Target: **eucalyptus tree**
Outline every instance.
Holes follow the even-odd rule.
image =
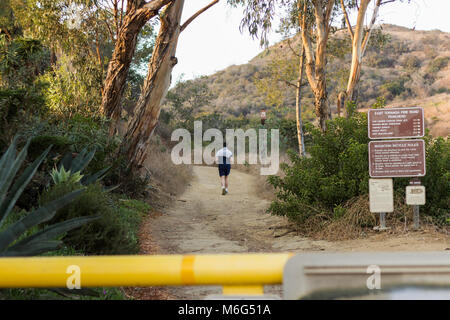
[[[290,49],[286,55],[278,55],[269,61],[268,65],[264,68],[262,73],[258,74],[254,81],[256,87],[258,91],[266,96],[265,101],[266,105],[274,106],[278,108],[284,104],[290,90],[295,90],[295,107],[298,147],[300,156],[306,155],[303,133],[302,108],[302,88],[306,85],[304,82],[304,51],[302,45],[298,48],[292,46],[290,39],[285,41]],[[280,47],[284,47],[283,43]]]
[[[251,35],[260,37],[262,44],[267,44],[267,35],[272,26],[272,22],[277,12],[280,8],[284,8],[288,13],[288,19],[286,19],[290,26],[299,28],[306,61],[305,66],[306,75],[310,86],[314,94],[315,100],[315,112],[318,119],[320,127],[322,131],[326,131],[326,120],[330,118],[326,85],[326,47],[330,32],[332,28],[331,23],[336,11],[336,0],[228,0],[231,5],[245,5],[244,16],[241,23],[241,28],[247,27]]]
[[[345,100],[356,101],[355,88],[360,78],[362,61],[375,25],[376,20],[381,6],[388,3],[394,2],[397,0],[356,0],[348,1],[340,0],[340,4],[345,22],[352,42],[352,57],[350,70],[346,90],[339,93],[337,106],[339,115],[342,108],[345,107]],[[356,24],[352,27],[348,12],[350,10],[357,10],[357,15]],[[370,2],[374,3],[372,14],[368,24],[365,27],[365,22]]]
[[[141,94],[135,108],[134,114],[128,123],[126,134],[124,135],[120,149],[120,153],[128,159],[130,172],[135,173],[142,167],[148,152],[150,140],[158,121],[162,101],[167,93],[171,80],[171,74],[173,67],[177,64],[177,59],[175,55],[179,36],[185,30],[189,24],[201,14],[220,1],[214,0],[206,6],[199,10],[181,25],[181,17],[184,5],[184,0],[175,0],[165,6],[160,16],[161,23],[154,50],[151,57],[146,78],[144,82]]]
[[[57,114],[70,117],[74,113],[82,110],[89,114],[98,113],[101,97],[102,87],[104,76],[104,66],[111,54],[112,48],[112,41],[109,35],[108,28],[109,20],[104,18],[105,13],[97,6],[97,2],[93,0],[10,0],[16,22],[22,27],[24,36],[40,40],[50,50],[50,64],[52,68],[45,74],[43,79],[50,85],[45,92],[50,109],[57,110]]]
[[[113,119],[110,132],[113,133],[121,112],[120,102],[123,94],[129,70],[135,51],[139,34],[141,30],[148,21],[158,15],[160,9],[167,5],[175,2],[175,0],[153,0],[149,1],[139,0],[128,0],[125,7],[124,0],[112,0],[112,6],[113,28],[109,27],[109,31],[114,40],[114,48],[110,62],[109,62],[105,81],[104,82],[101,106],[101,110],[104,115]]]

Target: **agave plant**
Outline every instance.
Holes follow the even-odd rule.
[[[61,161],[58,166],[58,174],[54,174],[59,178],[66,179],[68,180],[79,179],[78,181],[83,185],[88,185],[104,178],[106,174],[110,167],[105,168],[91,175],[87,176],[81,175],[81,171],[85,169],[93,158],[95,154],[95,149],[88,153],[86,148],[74,157],[72,153],[66,153]],[[70,174],[67,177],[67,172]],[[53,177],[54,182],[57,183]]]
[[[33,163],[26,168],[20,176],[15,178],[26,157],[30,139],[26,144],[19,154],[17,155],[16,149],[17,137],[15,137],[12,143],[0,159],[0,231],[0,256],[27,256],[36,255],[57,249],[61,246],[62,242],[54,239],[68,231],[98,218],[93,216],[76,218],[61,222],[47,227],[25,238],[20,239],[26,231],[40,224],[51,220],[59,209],[69,203],[85,190],[82,188],[69,193],[47,204],[36,209],[29,213],[21,219],[5,227],[3,225],[5,220],[12,211],[17,201],[47,155],[51,148],[51,146],[44,151]]]
[[[66,171],[63,165],[58,169],[54,168],[50,174],[55,184],[66,183],[78,183],[83,177],[84,176],[79,173],[81,172],[76,172],[72,174],[71,170]]]

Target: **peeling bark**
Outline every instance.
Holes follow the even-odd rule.
[[[301,113],[301,86],[303,78],[304,64],[305,53],[304,52],[304,48],[302,47],[300,59],[299,70],[299,76],[297,81],[296,96],[296,118],[297,132],[299,147],[299,153],[303,158],[306,154],[305,146],[304,142],[303,125]]]
[[[329,117],[325,70],[326,62],[326,46],[330,30],[330,19],[334,4],[334,1],[328,1],[324,13],[323,8],[323,0],[314,0],[313,3],[316,28],[316,48],[313,52],[312,45],[312,36],[310,33],[311,27],[307,25],[306,18],[307,1],[304,2],[303,15],[301,22],[302,36],[302,42],[305,49],[306,65],[306,74],[310,85],[315,97],[315,113],[319,120],[320,127],[322,131],[326,131],[326,121]]]
[[[143,0],[134,1],[128,1],[126,13],[122,21],[122,25],[118,28],[118,32],[112,57],[109,63],[106,77],[104,85],[101,108],[102,113],[113,120],[110,126],[110,133],[114,132],[117,121],[120,117],[121,110],[120,103],[123,93],[130,65],[136,48],[138,35],[143,26],[152,18],[157,15],[159,10],[165,5],[174,0],[154,0],[147,3]]]
[[[371,21],[364,36],[364,21],[368,6],[371,0],[362,0],[358,9],[357,20],[354,31],[350,23],[343,0],[341,0],[341,4],[346,20],[347,25],[352,41],[352,58],[350,72],[348,81],[346,91],[341,93],[338,98],[338,109],[345,108],[345,100],[355,101],[355,88],[358,82],[359,82],[361,69],[362,61],[374,25],[378,14],[379,8],[381,4],[381,0],[376,0],[375,6],[373,11]]]
[[[177,59],[175,55],[180,33],[197,17],[215,4],[220,0],[214,0],[209,4],[197,12],[180,27],[180,22],[184,4],[184,0],[176,0],[165,7],[164,11],[161,15],[161,25],[157,38],[155,48],[150,61],[147,76],[145,80],[143,89],[137,103],[133,117],[129,122],[127,130],[120,148],[120,152],[129,160],[128,166],[132,173],[137,173],[142,166],[147,156],[150,140],[158,121],[160,112],[161,103],[167,93],[171,80],[171,73],[173,68],[177,63]]]
[[[175,55],[179,35],[181,30],[180,21],[184,3],[184,0],[177,0],[166,7],[161,15],[161,24],[154,51],[152,55],[147,76],[145,80],[142,92],[136,106],[134,116],[130,121],[120,149],[122,154],[126,156],[129,161],[129,168],[133,171],[138,170],[142,165],[146,158],[150,139],[158,121],[160,110],[160,105],[165,96],[170,85],[172,69],[177,62]]]

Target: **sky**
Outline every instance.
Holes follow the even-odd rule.
[[[181,33],[177,49],[178,64],[174,68],[172,74],[172,87],[179,79],[188,80],[199,76],[212,74],[229,66],[246,63],[263,50],[259,44],[259,39],[252,39],[247,30],[240,32],[239,27],[242,16],[242,8],[232,8],[226,4],[226,0],[220,0],[220,2],[199,16]],[[411,28],[415,26],[417,30],[430,30],[437,29],[450,33],[450,0],[412,0],[410,4],[397,2],[387,4],[381,7],[378,18],[376,23],[389,23]],[[198,10],[208,4],[212,0],[186,0],[182,18],[183,22]],[[270,44],[274,44],[282,39],[280,34],[273,32],[269,36]],[[356,22],[356,16],[349,18]]]

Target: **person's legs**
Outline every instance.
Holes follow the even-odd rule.
[[[225,192],[228,193],[228,177],[230,173],[231,169],[231,165],[229,164],[228,163],[226,167],[225,180]]]

